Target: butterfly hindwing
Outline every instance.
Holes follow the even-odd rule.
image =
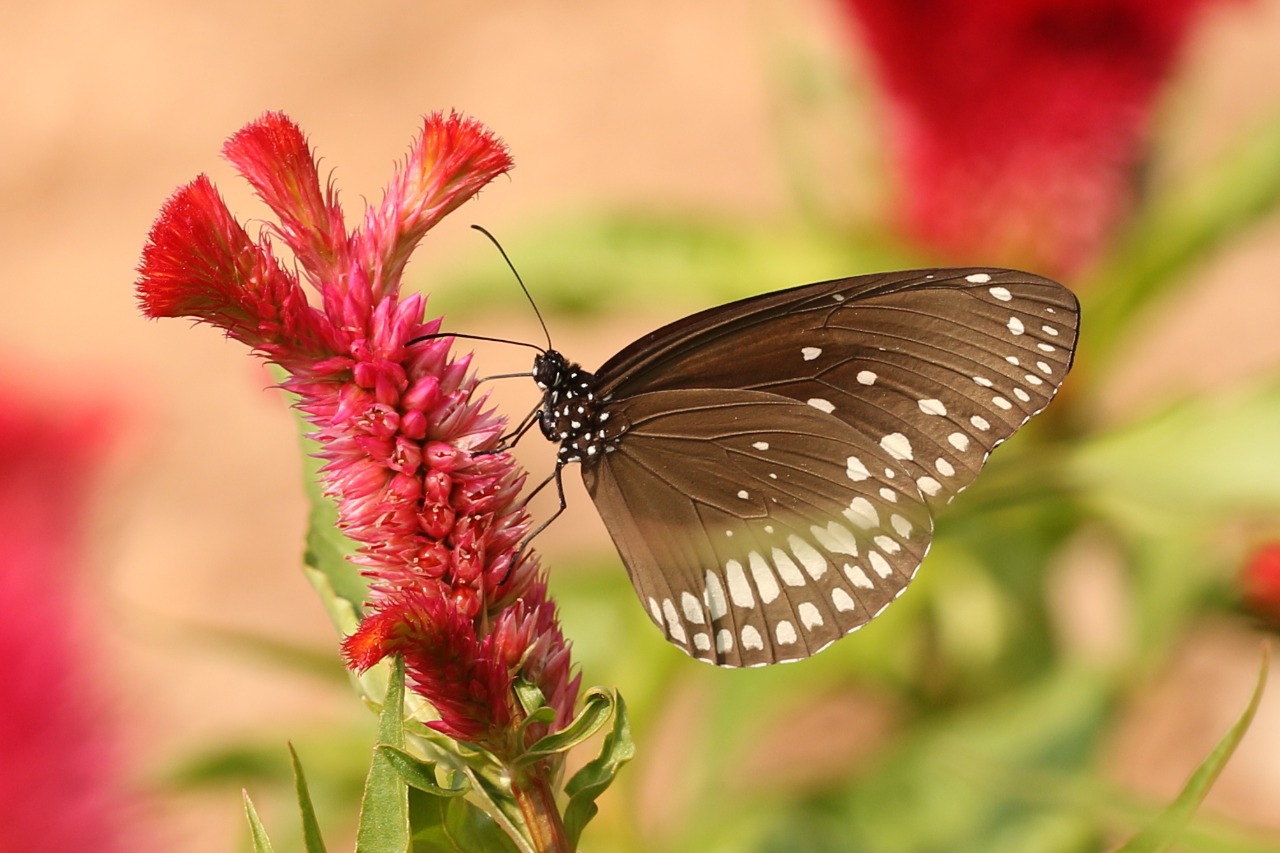
[[[642,393],[610,409],[627,423],[625,441],[583,467],[583,478],[611,533],[644,606],[671,642],[698,658],[721,665],[749,666],[807,657],[870,620],[905,588],[925,555],[931,534],[931,518],[906,469],[871,437],[807,405],[764,392],[716,389]]]

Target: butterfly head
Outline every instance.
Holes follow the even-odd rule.
[[[533,377],[540,390],[547,394],[557,391],[563,383],[563,377],[569,372],[569,364],[562,354],[553,349],[549,349],[535,356],[533,364]]]

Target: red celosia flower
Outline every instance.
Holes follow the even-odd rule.
[[[1089,261],[1134,202],[1155,99],[1204,0],[911,0],[840,0],[860,28],[891,102],[892,142],[905,188],[900,214],[911,235],[944,254],[965,260],[979,255],[1062,273]]]
[[[517,676],[538,686],[565,722],[572,713],[579,679],[570,677],[566,644],[533,559],[511,565],[528,520],[517,498],[524,479],[506,453],[474,454],[495,447],[504,425],[475,398],[468,357],[452,358],[449,339],[435,339],[406,348],[406,341],[437,331],[438,321],[424,322],[424,298],[400,295],[401,277],[411,251],[435,223],[512,165],[503,144],[476,122],[456,116],[432,115],[380,205],[369,209],[362,225],[348,234],[334,189],[321,186],[315,159],[298,127],[275,112],[249,125],[226,142],[224,152],[280,220],[255,240],[244,231],[204,176],[179,190],[166,204],[151,233],[140,267],[139,298],[148,316],[187,316],[216,325],[287,371],[284,387],[293,392],[319,443],[324,487],[338,502],[340,528],[360,546],[357,561],[372,580],[372,612],[343,648],[350,664],[361,671],[389,654],[404,654],[410,685],[440,711],[439,730],[508,754],[522,747],[510,741],[518,713],[511,687]],[[283,241],[296,259],[297,274],[276,260],[269,236]],[[310,304],[300,278],[316,290],[319,304]]]
[[[42,401],[5,389],[0,390],[0,850],[84,850],[109,851],[132,849],[121,824],[120,781],[106,713],[86,665],[89,638],[79,635],[72,592],[81,523],[91,471],[103,448],[101,412],[61,412]]]
[[[1247,607],[1273,625],[1280,625],[1280,542],[1268,542],[1256,550],[1246,564],[1241,577],[1242,597]]]

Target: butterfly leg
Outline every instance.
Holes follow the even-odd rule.
[[[537,421],[543,405],[539,403],[530,413],[523,418],[515,430],[499,437],[497,447],[474,451],[471,456],[484,456],[509,451],[528,432]]]
[[[509,564],[509,568],[499,584],[505,584],[510,575],[511,569],[518,565],[526,549],[536,537],[561,515],[567,506],[563,488],[562,475],[563,465],[557,464],[554,471],[528,494],[524,501],[524,506],[545,487],[554,480],[559,501],[559,506],[552,516],[542,523],[519,544]]]

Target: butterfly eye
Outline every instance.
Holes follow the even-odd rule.
[[[569,364],[553,349],[535,359],[535,378],[544,391],[542,432],[560,445],[555,480],[568,462],[580,462],[584,480],[645,607],[668,641],[700,660],[723,666],[754,666],[806,658],[871,620],[908,587],[928,549],[935,513],[973,480],[992,450],[1050,402],[1071,366],[1079,319],[1077,299],[1062,285],[1031,274],[999,269],[934,269],[849,278],[749,298],[679,320],[625,347],[593,375]]]

